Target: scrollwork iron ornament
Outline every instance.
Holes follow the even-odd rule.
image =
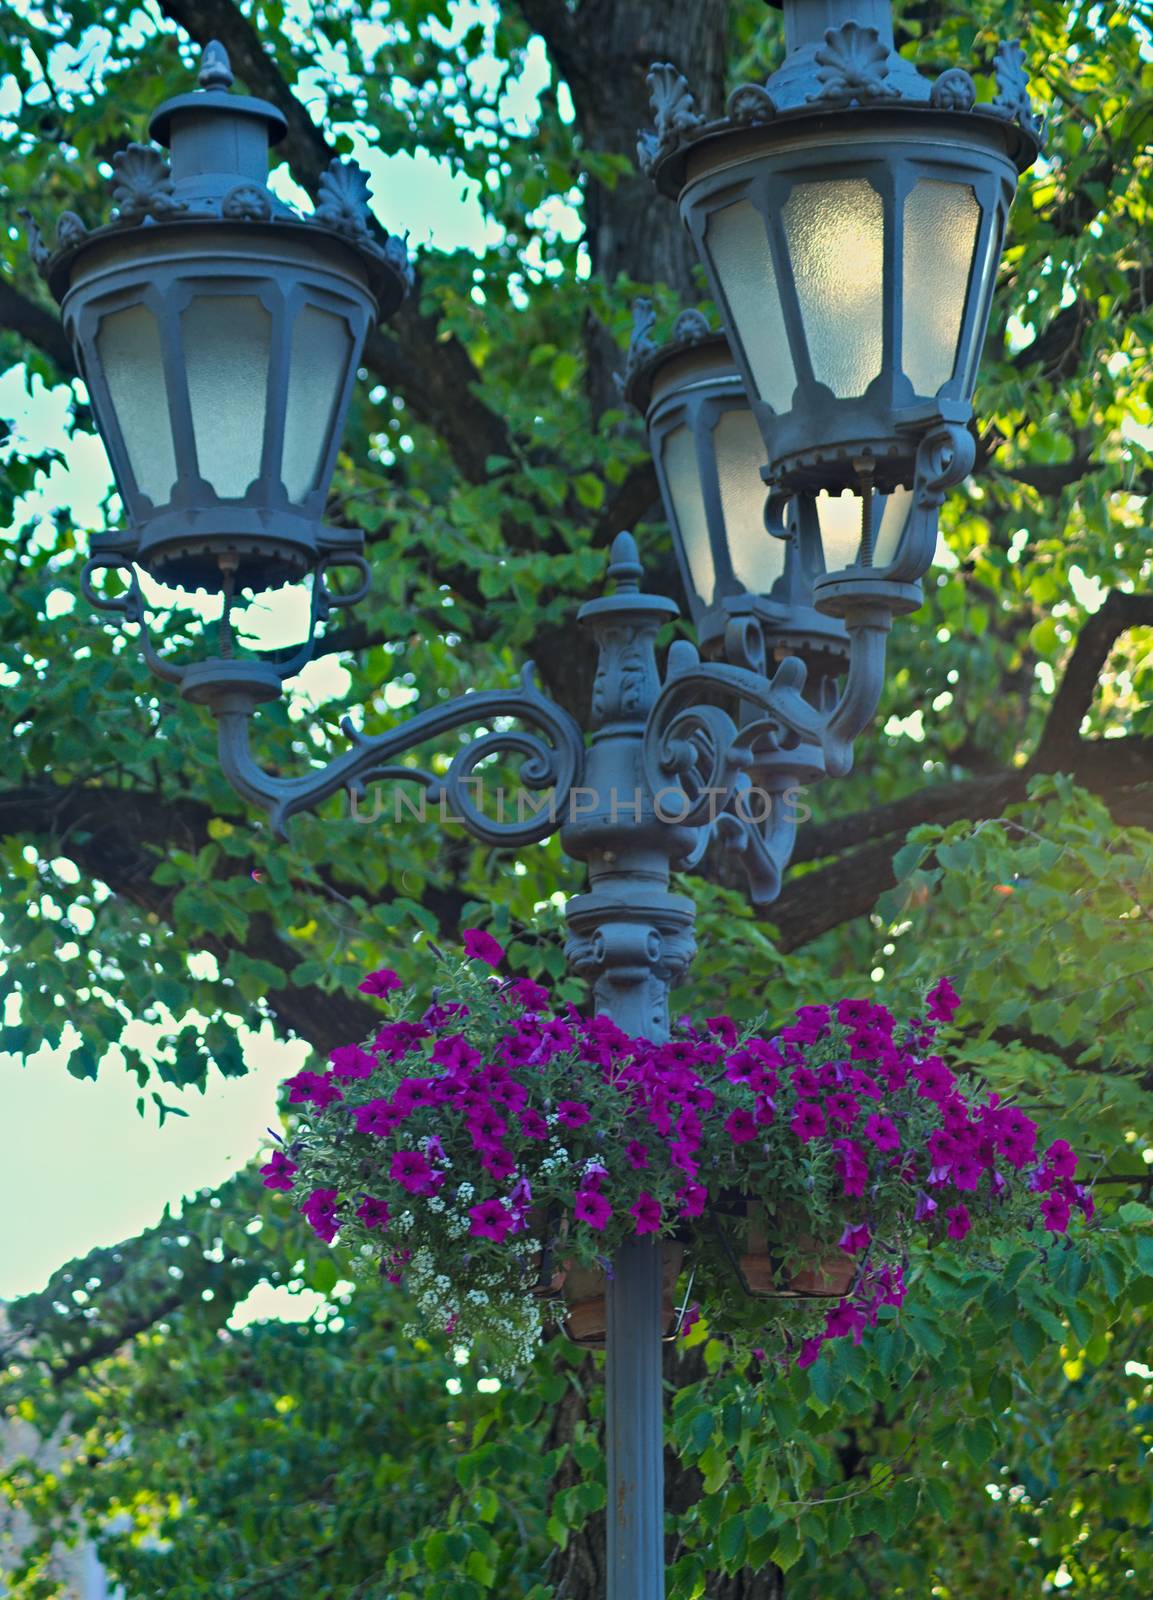
[[[290,816],[313,809],[343,789],[363,794],[366,784],[387,779],[417,782],[436,803],[444,797],[456,819],[479,841],[494,846],[516,847],[540,840],[555,831],[572,789],[579,782],[584,748],[581,730],[573,718],[539,691],[531,664],[525,667],[519,689],[474,692],[416,714],[400,727],[369,739],[345,721],[341,727],[353,748],[320,770],[287,779],[266,772],[253,757],[248,737],[251,715],[267,684],[260,663],[236,663],[250,670],[229,672],[224,663],[215,663],[215,680],[211,685],[202,674],[194,697],[210,706],[218,721],[221,769],[241,798],[266,810],[275,833],[283,837]],[[474,768],[497,753],[521,757],[519,779],[527,790],[553,792],[549,804],[516,821],[492,820],[478,806],[469,789]],[[432,740],[468,726],[488,724],[503,718],[515,718],[536,732],[514,729],[486,732],[456,752],[443,781],[424,770],[398,764],[399,758]]]

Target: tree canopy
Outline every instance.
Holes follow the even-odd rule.
[[[813,792],[790,877],[768,920],[755,919],[720,859],[697,880],[701,948],[682,1002],[746,1017],[853,991],[906,993],[948,972],[965,998],[954,1040],[963,1059],[1084,1154],[1098,1217],[1066,1245],[1036,1240],[963,1272],[942,1253],[916,1263],[903,1313],[805,1371],[733,1358],[704,1321],[669,1353],[669,1554],[673,1600],[1148,1594],[1153,1587],[1149,1302],[1153,1301],[1153,1068],[1153,599],[1145,507],[1151,463],[1153,18],[1142,3],[899,5],[897,42],[926,68],[989,71],[998,38],[1022,34],[1048,141],[1014,208],[978,393],[978,470],[943,511],[943,553],[919,612],[896,627],[884,705],[851,777]],[[150,107],[185,88],[199,46],[220,38],[246,91],[274,101],[288,121],[277,182],[311,193],[334,153],[366,158],[392,229],[389,159],[418,149],[453,175],[476,223],[475,244],[417,250],[417,289],[392,323],[370,336],[329,513],[366,531],[372,592],[323,642],[326,665],[261,720],[267,760],[298,771],[341,750],[340,717],[361,704],[369,733],[465,688],[508,683],[531,655],[547,692],[583,716],[592,663],[572,645],[572,614],[602,578],[611,535],[636,529],[653,589],[683,598],[639,425],[614,387],[634,294],[650,293],[665,316],[704,297],[677,218],[634,167],[651,60],[684,68],[706,112],[781,58],[781,17],[757,0],[389,0],[81,0],[38,6],[12,0],[0,42],[0,356],[65,399],[76,451],[94,429],[63,331],[28,258],[18,213],[104,215],[110,153],[143,133]],[[137,1239],[71,1264],[11,1310],[5,1404],[69,1451],[65,1468],[18,1461],[2,1481],[39,1531],[9,1580],[19,1600],[57,1596],[52,1543],[90,1530],[129,1595],[599,1600],[603,1493],[598,1365],[558,1338],[520,1383],[492,1389],[483,1354],[404,1340],[403,1296],[341,1278],[331,1259],[248,1173]],[[0,1050],[66,1042],[71,1074],[134,1073],[147,1114],[167,1114],[166,1090],[246,1071],[237,1029],[266,1020],[320,1053],[365,1035],[373,1017],[355,982],[383,958],[417,979],[421,942],[491,925],[521,973],[563,974],[559,903],[579,886],[556,841],[507,858],[446,829],[381,818],[370,829],[334,802],[278,843],[219,776],[210,721],[148,678],[132,639],[98,621],[77,593],[86,538],[118,515],[65,494],[47,519],[28,509],[58,460],[11,437],[0,482],[0,675],[8,724],[0,789],[0,928],[8,998]],[[225,1327],[256,1282],[311,1285],[329,1298],[315,1322]],[[166,1030],[151,1054],[122,1037],[142,1017]],[[202,623],[187,612],[168,619],[169,638],[195,638]]]

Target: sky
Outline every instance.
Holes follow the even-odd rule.
[[[61,1054],[45,1050],[23,1060],[0,1053],[0,1104],[5,1108],[5,1148],[0,1175],[0,1301],[41,1288],[54,1269],[93,1248],[116,1243],[159,1221],[164,1209],[206,1186],[214,1187],[272,1143],[266,1129],[277,1126],[277,1084],[304,1062],[305,1046],[276,1040],[268,1028],[242,1038],[250,1071],[245,1078],[212,1080],[206,1092],[165,1090],[165,1099],[188,1112],[159,1126],[152,1106],[144,1119],[136,1113],[136,1079],[109,1061],[93,1083],[69,1077]],[[0,437],[0,470],[8,450],[58,448],[64,456],[17,507],[16,528],[37,514],[50,526],[53,508],[70,505],[79,527],[100,528],[111,479],[103,448],[95,438],[65,438],[70,389],[28,385],[19,366],[0,376],[0,417],[13,425],[7,448]],[[423,248],[484,250],[494,243],[493,226],[484,216],[476,184],[466,182],[424,151],[385,157],[358,138],[353,154],[370,172],[376,216],[392,231],[411,230],[410,244]],[[502,119],[526,123],[549,76],[543,49],[536,40],[520,81],[500,104]],[[261,1316],[307,1317],[318,1309],[318,1296],[264,1288],[254,1292],[233,1325]],[[299,706],[342,692],[344,671],[336,662],[317,663],[295,684]],[[301,632],[292,616],[270,611],[259,642],[270,645]],[[453,32],[495,16],[492,4],[468,2],[455,8]],[[53,603],[63,612],[75,606],[76,570],[68,568]],[[274,170],[273,186],[286,200],[303,200],[284,168]],[[323,94],[305,87],[304,96],[315,116],[323,116]],[[12,85],[0,78],[0,120],[12,103]],[[53,63],[58,82],[69,63]],[[574,217],[549,219],[570,228]],[[474,71],[491,70],[482,57]]]

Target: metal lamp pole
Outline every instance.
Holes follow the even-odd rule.
[[[654,645],[676,604],[644,592],[632,535],[617,536],[608,573],[616,588],[578,613],[599,654],[588,733],[539,691],[528,667],[518,688],[463,694],[371,739],[348,727],[349,751],[292,779],[264,772],[249,748],[253,714],[308,662],[330,609],[361,597],[369,581],[359,533],[322,520],[344,419],[368,326],[397,308],[412,277],[403,241],[385,235],[369,213],[366,177],[350,162],[334,162],[320,180],[317,206],[303,216],[267,190],[268,148],[285,130],[276,107],[231,93],[232,71],[219,44],[206,48],[197,90],[161,105],[149,125],[156,145],[133,145],[114,158],[113,217],[93,230],[65,211],[52,250],[30,225],[30,250],[61,307],[125,507],[127,526],[98,540],[81,582],[91,603],[138,625],[149,669],[216,716],[223,774],[282,831],[289,816],[381,778],[419,783],[483,844],[518,849],[558,830],[567,853],[587,865],[588,889],[567,903],[570,966],[591,983],[597,1009],[634,1037],[667,1038],[669,988],[684,978],[694,951],[694,903],[668,886],[717,845],[740,859],[756,908],[774,901],[796,836],[788,790],[850,771],[855,737],[872,722],[884,682],[886,641],[893,618],[918,606],[944,496],[972,465],[972,391],[1012,188],[1039,146],[1018,44],[1000,44],[992,61],[998,94],[979,103],[971,74],[953,67],[931,82],[895,52],[888,0],[784,0],[787,54],[779,73],[733,91],[725,117],[707,123],[677,67],[659,63],[649,74],[656,125],[639,140],[639,162],[681,207],[722,312],[723,335],[687,311],[663,351],[648,338],[655,316],[642,305],[629,355],[625,392],[642,411],[699,644],[673,643],[661,678]],[[608,1294],[606,1393],[608,1480],[607,1600],[664,1600],[661,1247],[638,1239],[619,1250]],[[309,636],[295,657],[277,664],[237,656],[230,620],[236,591],[270,589],[308,574],[313,578]],[[138,567],[157,580],[221,595],[218,653],[183,664],[149,637]],[[485,816],[472,794],[472,772],[495,753],[520,758],[522,783],[551,795],[551,804],[515,823]],[[405,754],[452,733],[454,754],[444,777],[399,763]],[[354,593],[330,592],[325,575],[343,565],[364,580]],[[110,568],[125,574],[112,594],[93,581]],[[747,804],[754,793],[775,803],[762,815]],[[234,382],[209,382],[223,360]]]

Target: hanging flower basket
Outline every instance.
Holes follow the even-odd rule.
[[[1092,1196],[1075,1181],[1076,1156],[1062,1140],[1040,1153],[1033,1119],[949,1068],[935,1044],[938,1026],[951,1020],[958,998],[945,980],[929,996],[927,1013],[899,1026],[883,1005],[859,999],[805,1008],[776,1031],[719,1017],[682,1025],[667,1043],[631,1038],[604,1016],[584,1017],[534,982],[497,976],[504,952],[487,934],[469,933],[463,961],[446,961],[431,1005],[422,1004],[385,968],[360,985],[384,1006],[380,1027],[365,1041],[335,1049],[325,1071],[304,1070],[288,1080],[293,1134],[262,1170],[269,1186],[291,1192],[315,1233],[361,1266],[403,1284],[417,1306],[419,1331],[483,1342],[490,1358],[510,1369],[530,1360],[546,1322],[558,1322],[585,1343],[603,1340],[604,1271],[626,1240],[650,1235],[666,1249],[666,1308],[671,1320],[681,1259],[713,1334],[763,1344],[765,1297],[811,1321],[797,1359],[813,1361],[824,1340],[860,1332],[905,1297],[904,1264],[911,1243],[961,1249],[1040,1224],[1051,1233],[1065,1233],[1074,1207],[1091,1214]]]
[[[607,1328],[607,1298],[609,1290],[609,1271],[604,1267],[586,1267],[574,1262],[566,1263],[562,1286],[567,1312],[561,1322],[562,1329],[573,1343],[589,1348],[604,1348]],[[684,1247],[676,1240],[666,1239],[661,1242],[662,1258],[662,1315],[665,1340],[676,1338],[684,1313],[676,1308],[675,1296],[684,1256]]]
[[[717,1231],[743,1291],[750,1296],[777,1299],[841,1299],[850,1294],[858,1280],[867,1256],[864,1251],[845,1249],[834,1242],[822,1245],[796,1219],[791,1230],[787,1217],[781,1232],[792,1239],[797,1259],[791,1265],[781,1246],[770,1237],[770,1225],[763,1206],[743,1202],[745,1238],[741,1253],[735,1256],[722,1223]]]

